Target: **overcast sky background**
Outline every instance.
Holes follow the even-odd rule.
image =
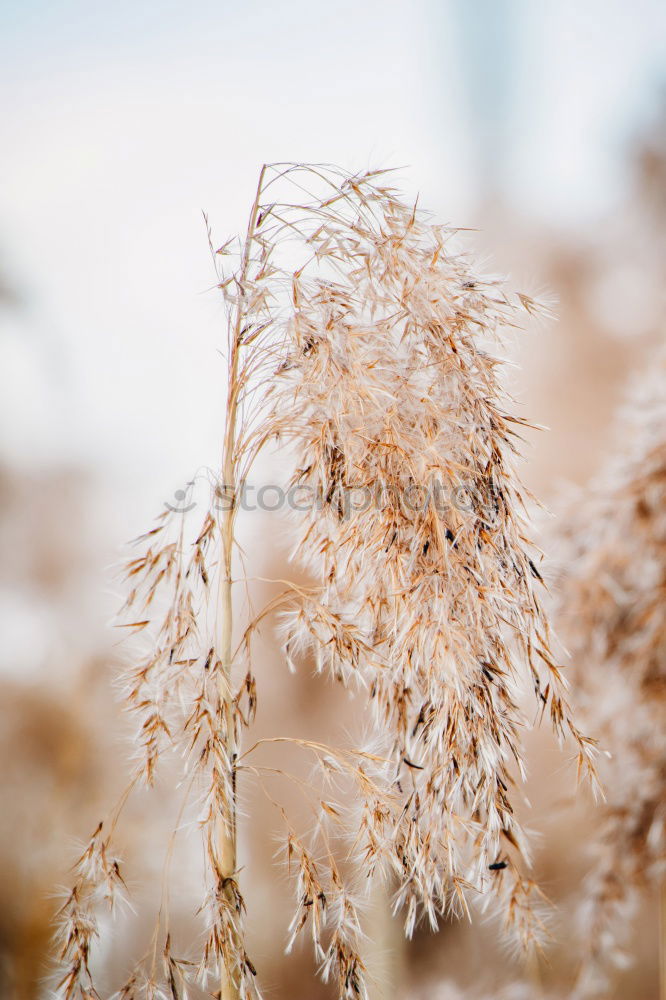
[[[326,160],[354,169],[403,164],[405,187],[447,222],[466,226],[493,185],[512,201],[518,214],[535,216],[556,227],[595,225],[620,202],[623,186],[622,145],[653,108],[666,73],[666,5],[658,0],[448,0],[339,2],[140,4],[123,0],[104,6],[81,0],[47,4],[42,0],[5,3],[0,22],[1,121],[0,264],[24,303],[2,314],[0,403],[3,431],[0,458],[32,467],[68,459],[92,466],[113,482],[153,484],[157,498],[218,455],[223,365],[216,351],[222,341],[223,311],[215,293],[206,293],[214,279],[200,211],[207,211],[219,243],[243,225],[261,163],[273,160]]]

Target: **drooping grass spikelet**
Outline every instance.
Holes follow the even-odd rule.
[[[263,168],[244,242],[219,248],[220,285],[228,307],[226,422],[220,475],[216,476],[210,509],[196,531],[179,515],[164,513],[128,566],[127,627],[145,639],[145,657],[127,672],[127,703],[138,719],[141,756],[133,784],[151,783],[164,752],[175,748],[186,761],[186,790],[198,799],[208,881],[200,907],[206,926],[199,960],[180,964],[171,958],[171,932],[162,910],[153,940],[165,942],[164,977],[153,960],[146,982],[170,990],[171,974],[197,980],[223,1000],[256,996],[256,970],[244,943],[245,908],[237,862],[239,781],[267,780],[256,755],[263,744],[297,746],[314,765],[312,782],[302,790],[315,818],[309,830],[297,830],[278,801],[274,801],[297,898],[289,944],[308,929],[323,977],[335,982],[340,1000],[366,998],[362,910],[372,875],[393,885],[408,935],[422,915],[435,927],[440,915],[465,913],[477,898],[499,911],[510,936],[524,946],[541,938],[540,893],[529,877],[527,841],[514,813],[513,783],[522,773],[521,716],[514,693],[523,672],[560,737],[572,736],[583,769],[592,771],[593,748],[572,721],[539,594],[542,582],[535,551],[526,535],[523,495],[513,464],[521,421],[501,388],[497,350],[503,332],[536,304],[477,274],[449,231],[402,201],[377,172],[353,177],[333,168],[284,164]],[[370,745],[355,749],[280,737],[241,747],[242,732],[252,726],[258,696],[250,652],[252,633],[273,610],[281,612],[286,662],[312,651],[319,669],[352,690],[365,706]],[[238,646],[234,552],[239,498],[258,454],[277,443],[294,467],[287,491],[293,511],[294,555],[314,576],[313,587],[291,584],[250,622]],[[90,934],[68,935],[64,957],[67,997],[88,996],[94,989],[86,966]],[[96,900],[96,879],[83,872],[74,899]],[[93,854],[114,828],[116,814],[90,844]],[[141,977],[137,972],[124,989],[128,997]]]
[[[538,698],[559,732],[573,734],[586,768],[593,750],[573,724],[563,697],[561,677],[548,648],[548,628],[537,592],[541,581],[522,517],[523,498],[512,464],[517,417],[507,412],[493,353],[502,329],[517,322],[517,309],[499,283],[482,280],[450,245],[452,236],[389,192],[350,180],[336,197],[345,210],[316,205],[307,235],[318,270],[313,278],[306,266],[292,277],[293,313],[287,323],[289,350],[274,391],[273,420],[289,412],[289,425],[283,432],[296,443],[299,464],[290,483],[295,496],[315,500],[297,521],[294,555],[313,572],[321,587],[285,615],[286,651],[310,646],[321,668],[344,684],[356,683],[370,700],[380,732],[390,736],[390,761],[385,780],[399,800],[393,811],[365,805],[365,857],[377,854],[399,885],[397,905],[405,908],[408,935],[422,911],[434,926],[440,913],[466,911],[468,887],[495,897],[506,922],[525,944],[542,929],[531,902],[540,895],[520,870],[527,848],[511,804],[511,764],[523,768],[518,713],[511,687],[521,656],[528,666]]]

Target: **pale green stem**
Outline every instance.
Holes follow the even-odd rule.
[[[241,346],[245,289],[265,170],[263,166],[249,220],[239,277],[239,296],[230,342],[226,420],[222,467],[222,482],[219,487],[223,492],[224,508],[220,520],[221,546],[218,589],[217,650],[222,666],[219,686],[220,696],[224,706],[225,748],[231,769],[231,793],[225,804],[225,814],[220,819],[217,843],[219,873],[228,904],[233,907],[236,901],[233,885],[237,871],[236,763],[239,749],[236,740],[232,679],[233,653],[233,584],[232,571],[234,540],[236,473],[236,437],[237,433],[239,360]],[[222,971],[220,987],[220,1000],[237,1000],[240,996],[240,970],[236,959],[231,968]]]

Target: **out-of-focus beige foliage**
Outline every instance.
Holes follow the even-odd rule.
[[[631,943],[633,920],[644,897],[654,893],[664,876],[666,861],[666,353],[661,352],[636,384],[616,420],[613,451],[607,467],[585,494],[577,495],[565,519],[569,536],[561,551],[561,632],[573,656],[577,702],[610,755],[603,768],[608,798],[593,838],[593,867],[582,891],[581,919],[585,937],[584,963],[580,988],[583,996],[603,995],[610,971],[626,961],[625,948]]]

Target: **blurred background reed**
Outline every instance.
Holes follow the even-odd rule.
[[[198,502],[191,479],[218,460],[221,414],[223,305],[216,294],[201,210],[209,215],[217,244],[241,228],[262,161],[331,161],[352,169],[397,165],[399,185],[451,225],[477,229],[468,239],[516,287],[551,298],[557,319],[517,337],[513,353],[523,370],[513,378],[526,415],[551,429],[530,435],[522,477],[556,512],[565,482],[584,483],[612,450],[611,419],[629,378],[663,341],[666,226],[666,8],[657,1],[591,0],[536,4],[523,0],[426,0],[350,3],[118,3],[105,9],[83,1],[8,0],[0,16],[2,186],[0,190],[0,539],[0,744],[4,763],[0,777],[0,996],[20,1000],[42,996],[54,887],[66,881],[77,838],[87,837],[113,793],[122,788],[129,745],[112,686],[115,666],[126,654],[108,623],[119,602],[111,570],[124,543],[167,503]],[[572,974],[566,904],[586,867],[581,843],[596,819],[586,798],[572,803],[570,775],[545,732],[531,735],[534,780],[528,790],[538,831],[537,874],[559,908],[562,943],[532,975],[564,997]],[[483,930],[447,925],[437,937],[420,933],[401,958],[402,974],[432,995],[443,976],[492,990],[522,973]],[[307,954],[281,957],[280,880],[272,871],[272,844],[258,830],[250,841],[262,873],[255,933],[269,996],[312,1000],[328,991],[311,979]],[[304,675],[290,679],[266,641],[264,657],[271,713],[290,711],[289,726],[333,727],[330,689]],[[635,964],[618,979],[617,997],[651,999],[657,991],[656,911],[647,903],[634,944]],[[146,828],[173,823],[168,797],[159,788],[155,799],[134,809],[126,848],[138,877],[154,867]],[[268,514],[255,514],[243,530],[260,553],[277,534]],[[267,576],[282,576],[285,553],[277,546],[260,567]],[[104,961],[123,961],[123,935]],[[561,785],[561,809],[552,811],[553,788]]]

